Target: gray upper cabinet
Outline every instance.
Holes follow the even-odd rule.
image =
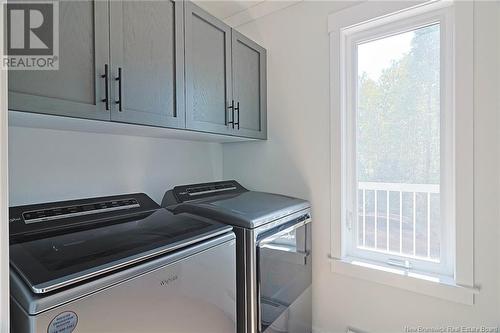
[[[184,88],[183,3],[167,0],[157,1],[110,1],[110,43],[112,68],[111,87],[112,106],[111,117],[112,121],[168,127],[185,128]]]
[[[232,67],[233,97],[235,105],[235,123],[236,135],[240,136],[263,139],[267,138],[266,71],[266,50],[237,31],[232,30]]]
[[[231,28],[190,2],[185,2],[185,61],[186,83],[186,127],[190,129],[223,134],[231,134],[231,130],[228,125],[229,119],[228,107],[232,99],[231,68]]]
[[[265,139],[267,135],[266,84],[266,50],[260,46],[188,1],[185,6],[185,57],[186,79],[186,126],[190,129],[251,138]]]
[[[13,110],[64,116],[189,130],[258,139],[267,139],[266,98],[266,50],[189,1],[173,0],[74,0],[59,2],[59,70],[9,70],[9,109]]]
[[[9,93],[9,109],[74,117],[105,120],[110,120],[110,113],[106,109],[106,103],[101,100],[105,98],[105,80],[102,76],[105,70],[105,64],[109,64],[109,47],[108,2],[97,1],[59,1],[59,70],[11,70],[8,75]]]

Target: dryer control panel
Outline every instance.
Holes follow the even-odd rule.
[[[217,182],[205,183],[186,185],[177,186],[173,188],[172,193],[175,199],[176,203],[182,203],[188,201],[219,195],[228,194],[237,194],[249,191],[241,185],[235,180],[230,180],[228,181],[223,181]]]

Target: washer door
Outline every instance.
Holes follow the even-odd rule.
[[[310,245],[311,225],[309,220],[295,223],[275,233],[266,232],[266,236],[258,241],[257,252],[257,265],[259,304],[260,332],[310,332],[311,326],[311,314],[310,299],[310,288],[312,280],[312,267]]]

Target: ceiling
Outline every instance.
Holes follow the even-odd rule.
[[[217,1],[203,0],[199,0],[195,3],[218,18],[223,20],[241,12],[245,11],[250,8],[256,5],[265,1],[266,0],[252,1],[237,0],[227,1]]]
[[[235,0],[218,1],[208,0],[197,0],[195,3],[216,17],[224,21],[230,26],[235,27],[280,10],[300,2],[303,0],[259,0],[255,1]]]

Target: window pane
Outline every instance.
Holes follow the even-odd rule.
[[[356,147],[358,194],[358,247],[428,260],[438,260],[440,255],[440,202],[439,198],[440,168],[440,33],[439,23],[407,32],[363,43],[357,45],[357,58]]]

